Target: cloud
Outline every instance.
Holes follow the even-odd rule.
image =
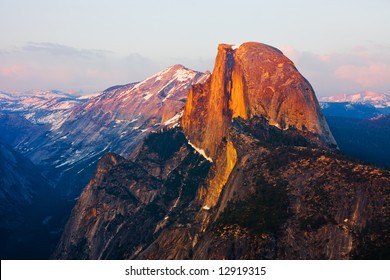
[[[367,44],[356,46],[350,49],[332,53],[317,53],[300,51],[290,46],[281,48],[285,55],[289,57],[296,65],[300,71],[310,82],[313,86],[317,94],[321,96],[332,95],[342,93],[351,93],[359,91],[369,90],[387,93],[390,93],[390,55],[389,48],[382,45]]]
[[[38,43],[30,42],[23,46],[9,50],[0,51],[0,90],[11,91],[15,90],[19,91],[23,91],[36,88],[41,89],[56,89],[65,91],[72,90],[87,92],[91,92],[98,91],[117,84],[123,84],[141,80],[158,71],[166,67],[161,62],[149,59],[137,53],[132,53],[125,57],[119,57],[113,52],[101,50],[81,49],[54,43]]]
[[[377,63],[363,66],[347,65],[342,65],[336,69],[336,75],[343,79],[349,80],[356,83],[361,86],[366,88],[371,87],[385,86],[390,84],[390,64]]]
[[[28,52],[43,52],[54,55],[71,56],[82,56],[86,57],[103,56],[111,53],[110,51],[94,49],[79,49],[72,47],[60,44],[53,43],[47,42],[28,42],[24,47],[23,45],[22,50]]]
[[[176,57],[171,57],[167,59],[166,66],[170,66],[176,64],[181,64],[188,68],[192,69],[193,70],[203,72],[208,71],[212,71],[214,67],[215,58],[213,57],[205,58],[197,57],[199,58],[194,58],[182,56],[178,56]]]
[[[24,46],[7,50],[0,50],[0,90],[10,91],[15,90],[21,91],[35,88],[44,89],[56,89],[64,91],[73,90],[87,92],[102,90],[114,85],[139,81],[169,66],[179,63],[198,71],[212,70],[215,58],[171,57],[158,59],[146,57],[140,53],[131,53],[124,57],[120,57],[112,52],[103,50],[81,49],[56,43],[44,42],[28,42]],[[298,50],[292,46],[287,46],[280,48],[286,56],[292,60],[303,75],[308,79],[319,96],[324,96],[342,93],[350,93],[367,90],[390,93],[390,46],[368,44],[337,52],[329,53],[317,53]]]
[[[0,76],[7,77],[24,77],[27,72],[27,70],[25,66],[20,64],[13,64],[11,65],[10,65],[3,67],[0,68]]]
[[[294,61],[298,60],[301,54],[300,52],[296,50],[293,46],[291,46],[287,45],[289,46],[284,46],[280,49],[286,57],[287,56],[290,60]]]

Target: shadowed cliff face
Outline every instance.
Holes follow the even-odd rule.
[[[278,50],[272,47],[258,43],[245,43],[239,46],[235,46],[223,44],[219,45],[213,73],[206,83],[192,87],[189,94],[182,120],[183,129],[189,140],[198,147],[205,150],[207,155],[214,159],[222,139],[227,136],[227,132],[233,118],[240,117],[244,119],[249,119],[255,116],[264,116],[270,124],[286,130],[291,126],[303,131],[308,131],[317,135],[320,141],[326,144],[336,144],[323,116],[313,90],[307,80],[298,72],[293,63]]]
[[[139,150],[135,160],[131,161],[111,153],[106,154],[99,162],[95,175],[86,187],[73,210],[56,251],[55,257],[65,259],[112,259],[137,258],[141,252],[148,248],[162,231],[174,223],[179,223],[180,227],[185,227],[189,216],[193,216],[199,208],[189,204],[194,201],[198,186],[204,181],[210,166],[209,162],[193,150],[182,133],[175,128],[163,133],[151,134]],[[169,258],[188,258],[188,250],[183,250],[183,255],[176,249],[170,256],[168,252]],[[186,213],[183,215],[184,208]]]

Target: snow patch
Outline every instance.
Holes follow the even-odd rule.
[[[341,94],[339,95],[322,97],[319,101],[326,102],[346,102],[357,103],[370,104],[377,108],[382,108],[389,107],[390,105],[390,95],[370,91],[366,91],[364,92],[357,93],[351,94]]]
[[[117,124],[123,124],[121,123],[129,124],[134,122],[135,121],[136,121],[136,119],[134,120],[120,119],[116,119],[115,122]]]
[[[284,131],[289,129],[288,126],[287,126],[283,128],[277,123],[269,123],[269,125],[273,126],[279,129],[280,130],[284,130]]]
[[[49,109],[54,110],[65,110],[70,109],[74,107],[79,104],[79,102],[73,101],[63,101],[65,102],[60,102],[57,104],[54,105]]]
[[[83,95],[77,98],[79,100],[85,101],[96,97],[101,95],[103,93],[101,92],[98,92],[94,93]]]
[[[144,101],[145,100],[149,100],[153,95],[153,93],[146,92],[145,94],[147,95],[143,96]]]
[[[385,117],[385,115],[384,114],[380,114],[380,115],[370,118],[370,120],[374,120],[373,121],[381,119]]]
[[[279,124],[277,123],[270,123],[269,121],[269,125],[273,126],[281,130],[281,128]]]
[[[77,160],[66,160],[66,161],[56,166],[55,167],[55,168],[59,168],[67,165],[71,165]]]
[[[156,81],[162,80],[162,77],[171,70],[174,66],[170,66],[172,67],[169,67],[164,70],[163,70],[152,76],[153,79],[154,77]]]
[[[232,47],[232,51],[233,50],[239,49],[238,48],[242,45],[240,44],[236,45],[232,45],[231,49]]]
[[[329,108],[329,104],[326,102],[321,102],[319,103],[322,110],[323,109]]]
[[[47,216],[43,219],[42,224],[44,225],[48,225],[50,221],[52,218],[52,216]]]
[[[183,115],[183,111],[181,111],[170,119],[164,122],[164,125],[168,125],[172,124],[177,123],[182,116]]]
[[[213,162],[212,158],[208,157],[205,152],[204,150],[199,148],[194,145],[187,139],[189,145],[191,145],[191,147],[192,147],[201,155],[207,160],[210,162]]]
[[[128,123],[132,123],[138,120],[140,118],[138,117],[133,119]]]
[[[195,77],[196,73],[193,72],[189,70],[185,69],[180,69],[175,73],[174,77],[177,81],[182,82],[186,81]]]

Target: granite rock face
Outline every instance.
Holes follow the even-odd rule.
[[[165,228],[169,228],[171,224],[179,222],[181,227],[185,227],[182,211],[194,213],[198,210],[189,204],[194,200],[198,184],[203,182],[210,166],[209,162],[200,155],[195,152],[187,142],[185,137],[176,127],[166,132],[153,134],[147,137],[144,144],[140,147],[136,160],[127,160],[117,155],[110,153],[105,155],[99,162],[95,175],[86,187],[73,210],[56,251],[54,257],[64,259],[110,259],[137,258],[154,240]],[[184,258],[182,254],[172,253],[169,258]]]
[[[204,199],[205,207],[212,207],[217,203],[219,195],[231,172],[236,162],[236,153],[235,148],[229,138],[228,132],[233,120],[238,117],[247,120],[261,116],[268,120],[268,123],[282,129],[294,128],[307,133],[311,140],[325,146],[335,145],[336,143],[330,131],[311,86],[307,80],[298,72],[293,63],[278,50],[270,46],[259,43],[249,42],[238,46],[223,44],[219,45],[213,73],[205,83],[196,85],[191,88],[182,118],[182,127],[189,141],[198,148],[204,150],[205,154],[217,162],[214,169],[214,175],[210,177],[209,184],[200,192],[200,196]]]
[[[256,116],[263,116],[268,120],[270,125],[274,125],[282,129],[293,127],[303,131],[308,131],[316,135],[321,142],[328,144],[336,144],[323,115],[311,85],[298,71],[291,60],[286,57],[277,49],[260,43],[245,43],[238,46],[223,44],[218,45],[218,52],[213,73],[209,78],[206,83],[197,85],[190,90],[182,121],[183,130],[191,142],[200,148],[204,149],[207,155],[214,159],[222,139],[227,136],[227,132],[233,118],[240,117],[244,119],[250,119]]]

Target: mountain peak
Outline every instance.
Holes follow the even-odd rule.
[[[179,64],[175,64],[166,68],[169,69],[173,69],[177,70],[180,69],[184,69],[188,70],[189,69],[184,66],[185,65]]]
[[[182,121],[183,129],[191,142],[198,147],[206,151],[207,155],[214,159],[222,139],[226,137],[229,126],[234,118],[250,119],[257,116],[264,116],[270,124],[282,129],[293,127],[302,131],[307,131],[318,136],[320,142],[327,144],[336,144],[323,115],[313,90],[309,83],[298,71],[290,59],[284,56],[280,50],[262,43],[249,42],[238,45],[224,44],[219,45],[214,70],[208,81],[203,84],[191,88]]]
[[[342,94],[331,96],[322,97],[321,100],[323,102],[343,102],[360,103],[369,104],[377,108],[379,108],[390,107],[390,95],[382,93],[378,93],[373,91],[361,91],[363,92],[359,92],[350,94]]]
[[[147,79],[148,80],[154,80],[152,79],[159,80],[163,80],[167,77],[171,79],[175,79],[179,82],[181,82],[192,79],[199,73],[195,71],[187,68],[180,64],[175,64],[161,71]]]
[[[218,49],[219,50],[225,49],[238,50],[241,52],[249,52],[247,51],[254,52],[252,51],[261,52],[275,52],[280,54],[283,55],[283,53],[278,49],[272,46],[263,43],[255,42],[244,42],[246,43],[236,44],[227,44],[225,43],[219,44]]]
[[[116,86],[106,89],[102,95],[85,103],[74,111],[72,119],[78,119],[87,112],[104,112],[114,121],[118,121],[118,127],[127,124],[131,124],[135,131],[142,127],[142,131],[145,132],[156,129],[161,125],[175,125],[181,115],[181,111],[184,106],[188,91],[192,84],[204,81],[209,75],[189,69],[179,64],[175,64],[139,82]],[[100,119],[100,113],[98,114]]]

